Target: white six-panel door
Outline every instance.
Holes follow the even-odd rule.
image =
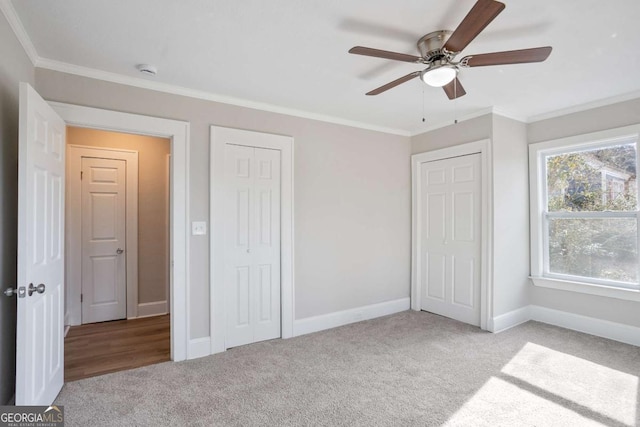
[[[126,296],[126,164],[124,160],[82,157],[82,191],[81,195],[82,225],[82,324],[126,318],[127,309]]]
[[[421,309],[478,326],[480,325],[480,262],[481,240],[481,207],[480,203],[481,191],[480,154],[464,156],[424,163],[422,167],[421,222],[421,276]]]
[[[52,403],[63,385],[64,361],[63,335],[64,297],[64,225],[65,123],[28,83],[20,83],[20,104],[18,204],[18,254],[17,275],[19,290],[17,309],[16,366],[16,394],[15,401],[17,405],[48,405]]]
[[[224,275],[227,321],[226,348],[281,337],[280,307],[281,303],[280,276],[280,151],[227,144],[225,148],[225,227],[224,244],[225,250]]]

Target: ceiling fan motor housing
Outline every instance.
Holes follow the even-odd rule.
[[[421,56],[425,61],[425,63],[431,63],[437,60],[442,60],[447,56],[443,49],[443,47],[452,33],[452,31],[444,30],[440,30],[428,34],[419,39],[417,46]]]

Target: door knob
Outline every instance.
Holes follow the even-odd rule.
[[[5,296],[9,297],[13,296],[17,293],[15,288],[9,287],[3,292]]]
[[[119,248],[116,250],[117,255],[118,254],[119,255],[123,253],[124,251],[123,249]]]
[[[35,292],[42,294],[45,292],[45,285],[43,284],[39,284],[38,286],[34,286],[32,282],[31,284],[30,282],[28,290],[28,295],[31,296]]]

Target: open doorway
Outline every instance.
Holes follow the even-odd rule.
[[[65,324],[69,326],[65,339],[65,380],[69,381],[170,360],[170,233],[170,140],[165,138],[67,126],[66,259],[66,307]]]

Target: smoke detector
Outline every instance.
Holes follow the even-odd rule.
[[[149,64],[140,64],[136,66],[136,67],[140,73],[151,76],[155,76],[157,73],[157,67],[154,66]]]

